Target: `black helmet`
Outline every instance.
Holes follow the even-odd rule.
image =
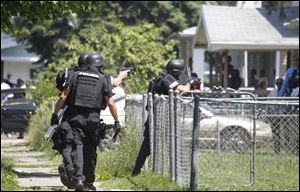
[[[98,54],[89,54],[86,59],[86,64],[89,65],[96,65],[94,66],[99,67],[101,68],[104,62],[104,61],[103,57]]]
[[[167,64],[166,69],[168,74],[177,75],[178,75],[184,71],[184,66],[185,68],[183,61],[178,59],[174,59],[172,60]]]
[[[80,68],[86,66],[86,62],[87,56],[90,54],[81,54],[79,58],[78,59],[78,67]]]

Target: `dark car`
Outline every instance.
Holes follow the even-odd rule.
[[[30,98],[28,92],[23,88],[12,88],[14,89],[9,89],[1,90],[1,134],[2,132],[6,133],[19,132],[21,133],[24,132],[28,125],[30,115],[35,111],[36,107],[36,106],[35,102],[31,99]]]

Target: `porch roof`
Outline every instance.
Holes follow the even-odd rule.
[[[225,49],[232,50],[282,50],[299,49],[299,29],[290,29],[283,24],[297,18],[299,18],[299,7],[286,7],[285,10],[286,17],[279,17],[280,10],[274,10],[270,15],[265,8],[244,8],[221,6],[212,6],[202,5],[199,22],[197,27],[196,36],[194,40],[194,46],[206,47],[212,51]]]
[[[8,34],[5,33],[1,33],[1,61],[21,62],[35,62],[39,60],[40,58],[37,54],[28,52],[24,47],[23,45],[16,42],[15,38],[14,38]]]

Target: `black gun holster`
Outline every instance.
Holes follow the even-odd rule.
[[[105,138],[106,130],[106,125],[103,121],[102,119],[101,119],[98,125],[96,132],[96,139],[97,145],[100,141],[100,139],[104,139]]]

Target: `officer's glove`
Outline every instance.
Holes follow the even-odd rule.
[[[51,119],[51,126],[59,124],[59,119],[56,113],[55,115],[53,112]]]
[[[115,142],[119,133],[121,132],[121,126],[119,122],[120,121],[115,121],[114,128],[115,133],[114,133],[113,137],[113,141]]]

